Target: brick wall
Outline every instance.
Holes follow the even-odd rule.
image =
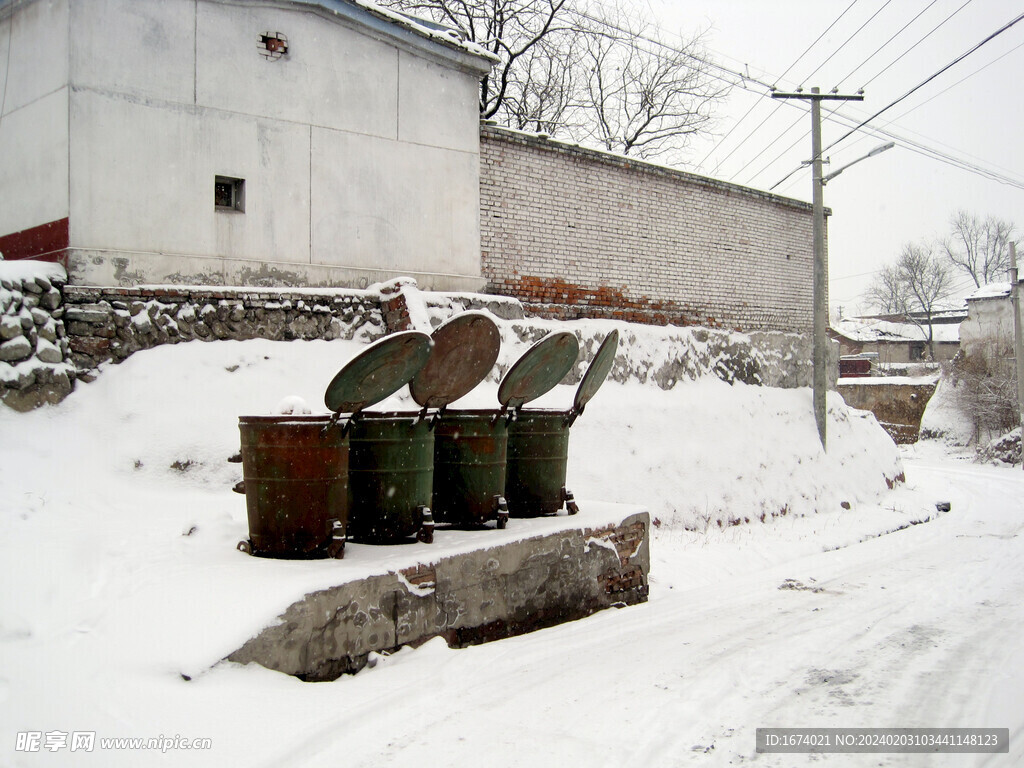
[[[481,132],[481,230],[482,264],[488,292],[520,298],[531,313],[556,318],[603,317],[658,324],[698,325],[747,331],[762,330],[810,332],[812,309],[812,210],[809,204],[665,168],[485,125]]]

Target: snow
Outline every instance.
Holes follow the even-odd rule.
[[[974,426],[970,419],[957,405],[958,387],[964,384],[956,382],[951,376],[942,376],[939,381],[922,417],[920,431],[922,435],[940,438],[951,446],[966,446],[973,441],[975,432]]]
[[[401,766],[522,765],[794,765],[793,756],[753,754],[756,726],[1009,726],[1012,752],[988,764],[979,756],[874,756],[881,765],[1012,765],[1024,759],[1024,673],[1019,657],[1024,591],[1024,479],[1021,472],[953,462],[935,440],[901,457],[869,413],[850,410],[830,392],[828,453],[818,445],[809,391],[731,385],[706,377],[664,390],[652,384],[607,382],[572,428],[568,479],[584,514],[605,515],[611,502],[645,506],[657,521],[652,543],[651,602],[488,645],[453,651],[439,640],[389,656],[375,655],[373,668],[331,683],[309,684],[257,667],[218,663],[296,598],[355,574],[387,571],[407,547],[348,546],[343,561],[288,562],[250,558],[233,548],[247,533],[244,499],[230,491],[241,469],[225,460],[238,450],[237,416],[269,414],[286,394],[319,403],[333,374],[364,347],[353,341],[253,342],[184,343],[140,352],[80,387],[65,402],[26,414],[0,412],[0,764]],[[18,732],[54,730],[111,736],[212,738],[211,750],[27,753],[13,750]],[[566,518],[511,522],[508,531],[437,532],[440,547],[468,547],[566,524]],[[496,407],[495,381],[488,381],[458,405]],[[568,408],[575,388],[563,385],[541,399],[540,407]],[[636,343],[657,352],[658,332],[636,331]],[[906,469],[909,483],[888,492],[884,479]],[[404,391],[379,407],[416,409]],[[514,360],[529,344],[507,341],[502,360]],[[952,512],[938,514],[938,500],[951,501]]]
[[[1011,291],[1011,284],[1008,282],[998,282],[982,286],[973,293],[966,297],[966,301],[981,299],[1004,298],[1010,295]]]
[[[838,379],[838,385],[854,385],[859,384],[882,385],[913,386],[924,386],[934,384],[938,381],[940,374],[936,373],[925,376],[883,376],[849,377]]]
[[[311,414],[312,410],[305,400],[302,396],[290,395],[283,398],[274,409],[273,415],[302,415]]]
[[[67,273],[63,266],[55,263],[26,260],[18,260],[10,261],[0,260],[0,279],[23,282],[27,280],[32,280],[37,277],[42,277],[48,280],[63,283],[67,283]]]
[[[850,340],[865,343],[891,341],[927,341],[928,328],[926,323],[902,323],[870,318],[847,318],[833,323],[833,329]],[[955,343],[959,341],[959,323],[933,323],[932,328],[934,342]]]

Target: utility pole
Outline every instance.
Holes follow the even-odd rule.
[[[812,130],[812,164],[813,246],[814,257],[813,268],[813,407],[819,436],[823,449],[826,449],[827,352],[828,348],[825,249],[825,231],[821,147],[820,102],[824,100],[849,101],[862,101],[864,97],[862,93],[854,95],[842,95],[835,93],[821,94],[816,86],[807,93],[802,92],[788,93],[772,92],[772,98],[809,100],[811,104]]]
[[[1020,310],[1020,297],[1018,269],[1016,257],[1016,243],[1009,243],[1010,253],[1011,304],[1013,313],[1014,331],[1014,346],[1015,364],[1017,384],[1018,408],[1022,429],[1021,453],[1022,457],[1022,468],[1024,468],[1024,337],[1022,337],[1022,326]]]

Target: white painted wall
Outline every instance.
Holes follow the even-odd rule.
[[[65,212],[26,223],[26,227],[71,215],[70,273],[74,282],[97,284],[181,282],[363,285],[403,274],[416,275],[427,288],[480,289],[478,73],[455,67],[439,49],[427,51],[312,6],[255,2],[246,5],[212,0],[79,0],[35,0],[14,16],[63,12],[63,22],[37,23],[31,37],[42,41],[46,27],[72,30],[69,51],[42,53],[65,62],[63,71],[44,67],[30,79],[20,73],[32,64],[15,49],[11,67],[17,97],[64,77],[64,113],[26,114],[22,125],[4,118],[0,139],[23,156],[55,158],[51,176],[63,175]],[[245,213],[217,211],[214,206],[214,176],[245,178]],[[271,62],[260,55],[256,40],[261,32],[284,32],[291,46],[287,57]],[[3,172],[24,179],[42,175],[0,158]],[[38,136],[39,123],[64,128],[52,138]],[[0,218],[0,235],[14,231]]]
[[[966,355],[979,355],[992,364],[998,365],[1002,363],[1009,365],[1013,352],[1013,339],[1014,333],[1012,303],[1009,296],[974,299],[968,301],[968,317],[960,324],[960,347]]]
[[[12,10],[0,9],[0,121],[0,235],[16,232],[68,216],[68,83],[67,50],[68,0],[41,0]]]

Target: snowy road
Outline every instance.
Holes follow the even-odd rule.
[[[416,766],[536,767],[794,765],[1024,766],[1024,471],[981,467],[920,450],[905,462],[908,484],[888,493],[884,479],[900,472],[896,449],[872,419],[833,400],[830,451],[820,452],[807,391],[738,386],[703,380],[668,389],[609,383],[576,429],[571,470],[577,497],[644,504],[664,520],[652,543],[651,602],[517,638],[451,651],[440,640],[381,659],[375,667],[331,683],[308,684],[259,667],[216,664],[301,594],[336,583],[336,567],[359,568],[358,560],[265,563],[233,549],[246,530],[245,504],[229,490],[238,467],[224,461],[239,445],[235,413],[257,413],[298,381],[323,382],[336,370],[337,348],[257,341],[165,347],[134,356],[58,406],[28,414],[0,414],[0,764],[6,766]],[[999,727],[1011,730],[1010,755],[756,755],[756,727]],[[95,733],[94,752],[17,750],[18,734]],[[100,739],[178,737],[211,739],[210,750],[101,748]],[[753,522],[719,530],[713,520],[748,514]],[[684,531],[701,519],[712,525],[708,534]],[[937,517],[937,500],[950,500],[953,511]]]
[[[793,546],[760,534],[704,542],[658,541],[651,603],[488,646],[452,652],[437,641],[391,658],[354,678],[322,687],[332,704],[269,748],[262,765],[335,765],[343,753],[346,766],[499,765],[569,766],[796,765],[823,759],[834,765],[1018,765],[1024,762],[1024,535],[1023,473],[951,463],[908,462],[909,485],[919,491],[896,494],[894,504],[912,503],[924,493],[953,501],[953,511],[927,523],[828,552],[792,556]],[[757,727],[1009,727],[1010,755],[755,755],[755,731]],[[797,521],[787,536],[807,523]]]

